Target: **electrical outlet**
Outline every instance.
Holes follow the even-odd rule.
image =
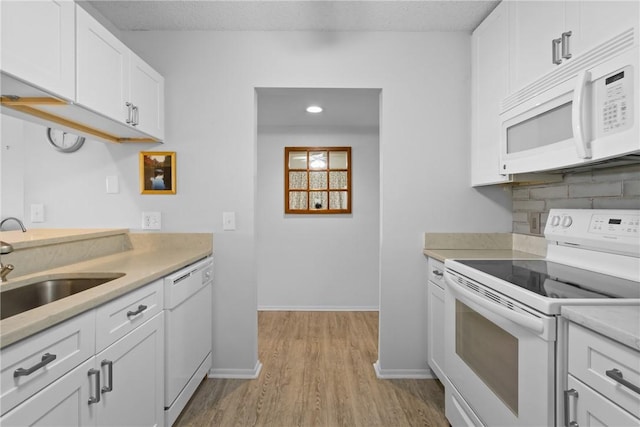
[[[149,230],[161,230],[161,212],[142,212],[142,229]]]
[[[31,222],[34,223],[41,223],[45,221],[44,210],[44,205],[42,204],[31,204],[30,211],[31,209]]]
[[[541,234],[541,227],[540,223],[541,217],[541,213],[537,212],[530,212],[529,215],[529,223],[530,233],[533,234]]]

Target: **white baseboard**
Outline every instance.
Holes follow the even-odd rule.
[[[258,311],[379,311],[379,306],[258,306]]]
[[[379,361],[376,361],[373,365],[376,375],[378,379],[436,379],[436,378],[430,369],[382,369],[380,366]]]
[[[258,360],[254,368],[255,369],[212,369],[209,371],[208,378],[215,378],[238,379],[256,379],[259,375],[262,368],[262,363]]]

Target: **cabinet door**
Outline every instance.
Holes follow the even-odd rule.
[[[130,117],[130,112],[126,104],[129,100],[129,72],[130,50],[112,34],[84,10],[78,6],[77,11],[77,89],[76,94],[78,103],[112,119],[121,122],[126,122]]]
[[[131,53],[131,82],[130,99],[136,109],[134,116],[134,125],[140,130],[159,139],[163,139],[164,135],[164,78],[136,55]]]
[[[628,29],[634,27],[638,28],[640,23],[640,2],[636,1],[581,1],[577,2],[569,1],[567,5],[567,17],[566,30],[572,30],[571,43],[571,52],[574,56],[589,50],[605,41],[610,39]]]
[[[93,395],[94,391],[90,389],[91,383],[88,376],[89,371],[93,366],[95,359],[91,358],[27,400],[0,418],[0,423],[3,427],[20,426],[41,426],[45,427],[56,426],[87,426],[93,424],[88,402],[90,394]]]
[[[519,89],[557,67],[552,62],[552,40],[560,37],[565,28],[565,1],[514,1],[509,3],[509,18],[510,88],[512,92]]]
[[[509,94],[508,20],[507,10],[508,4],[504,1],[483,22],[472,35],[472,129],[471,152],[471,182],[473,186],[508,182],[509,176],[500,174],[500,162],[499,158],[500,140],[500,125],[499,118],[501,101]]]
[[[445,375],[444,366],[444,290],[432,282],[428,282],[428,356],[429,364],[431,368],[442,381]]]
[[[74,66],[75,50],[75,5],[72,1],[58,0],[60,1],[49,0],[45,1],[0,1],[1,26],[1,66],[3,71],[39,87],[55,95],[71,100],[75,100],[75,70]]]
[[[103,351],[96,356],[96,368],[101,370],[102,387],[112,388],[102,393],[100,402],[91,406],[96,412],[97,425],[110,427],[123,426],[162,426],[164,422],[164,408],[163,404],[164,390],[164,314],[161,312]]]
[[[568,378],[568,388],[577,391],[577,397],[570,400],[572,410],[570,411],[569,418],[572,421],[576,421],[578,426],[636,426],[640,425],[640,419],[636,418],[580,381],[569,375]]]

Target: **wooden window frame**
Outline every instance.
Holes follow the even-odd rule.
[[[285,160],[284,175],[284,206],[286,214],[310,214],[315,215],[338,214],[348,214],[352,213],[352,170],[351,147],[285,147],[284,160]],[[347,169],[333,168],[328,160],[326,168],[310,168],[309,155],[312,152],[327,152],[327,160],[330,156],[329,152],[346,152],[347,160]],[[326,191],[329,205],[326,209],[311,209],[309,205],[310,199],[310,193],[315,191]],[[345,191],[347,194],[347,209],[330,209],[330,191]],[[307,192],[307,209],[290,209],[290,192]],[[327,171],[327,183],[325,189],[310,189],[310,172],[316,172]],[[335,189],[330,188],[329,172],[347,172],[347,188]],[[294,189],[290,188],[290,172],[306,172],[307,176],[307,184],[306,189]],[[290,168],[289,160],[291,152],[306,152],[306,169]]]

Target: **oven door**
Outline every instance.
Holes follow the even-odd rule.
[[[451,383],[462,398],[461,404],[487,426],[546,426],[554,424],[554,392],[556,319],[534,311],[478,283],[447,269],[445,273],[445,371]]]

